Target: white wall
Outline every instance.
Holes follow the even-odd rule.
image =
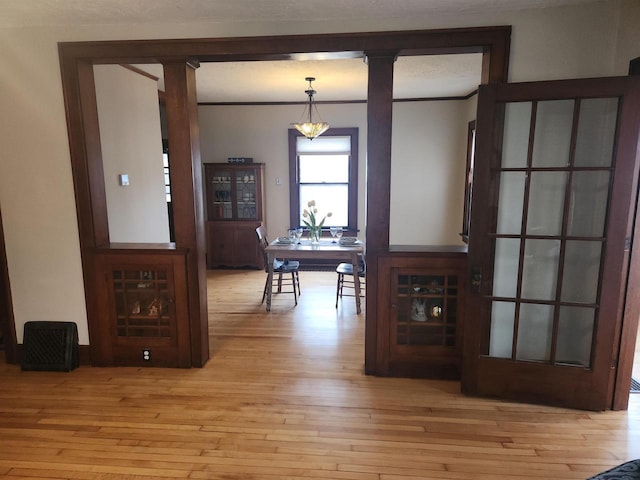
[[[461,243],[459,235],[462,220],[469,100],[455,101],[399,102],[394,105],[393,120],[391,243],[406,245],[448,245]],[[202,162],[225,162],[228,157],[241,156],[254,157],[254,162],[265,163],[266,223],[271,237],[284,234],[289,227],[289,170],[287,132],[291,122],[299,117],[302,106],[224,106],[204,105],[199,107]],[[359,127],[359,149],[358,236],[364,239],[365,215],[366,150],[366,104],[319,105],[322,118],[334,127]],[[282,180],[282,184],[275,183],[278,178]]]
[[[81,344],[88,344],[88,339],[77,224],[57,46],[59,41],[209,37],[300,34],[442,28],[494,25],[513,25],[510,76],[511,81],[519,81],[626,74],[629,59],[637,56],[640,15],[636,0],[604,0],[597,2],[559,8],[481,14],[460,12],[445,16],[430,14],[408,18],[374,18],[361,15],[328,22],[320,19],[256,23],[247,22],[229,23],[105,25],[19,28],[0,28],[0,111],[4,112],[0,117],[0,207],[2,211],[16,328],[21,342],[23,324],[30,320],[61,320],[78,322]]]
[[[477,103],[478,95],[474,95],[466,101],[466,119],[467,123],[471,121],[476,119],[477,111]]]
[[[201,105],[198,110],[200,127],[201,157],[203,163],[213,163],[226,162],[228,157],[244,156],[251,157],[258,163],[265,163],[266,223],[269,236],[273,238],[280,235],[285,235],[289,225],[289,187],[288,130],[293,122],[298,120],[303,109],[302,105],[213,106]],[[364,236],[364,207],[366,154],[366,104],[327,105],[317,106],[322,118],[335,128],[346,127],[359,127],[358,227],[361,231],[360,238]],[[282,179],[281,185],[276,185],[276,179]]]
[[[615,52],[614,72],[617,74],[625,74],[628,70],[628,65],[630,60],[640,57],[640,29],[637,24],[640,18],[640,1],[636,0],[620,0],[621,7],[618,16],[618,22]]]
[[[157,243],[169,242],[169,232],[167,206],[165,195],[158,90],[156,81],[118,65],[99,65],[94,67],[95,84],[103,162],[110,242]],[[119,174],[128,174],[129,186],[120,186]]]
[[[31,320],[73,321],[78,323],[80,340],[84,344],[88,343],[85,302],[74,194],[55,35],[50,32],[10,32],[0,30],[0,62],[7,68],[0,68],[0,142],[2,149],[0,156],[0,195],[13,307],[18,341],[22,342],[23,324]]]
[[[464,198],[467,135],[467,101],[431,101],[427,102],[398,102],[393,105],[390,242],[394,245],[458,245],[463,243],[459,234],[461,230]]]

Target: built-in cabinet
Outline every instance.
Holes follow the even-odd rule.
[[[466,255],[463,248],[453,248],[436,251],[391,253],[379,259],[380,280],[378,358],[379,373],[386,375],[454,379],[460,378],[462,350],[466,264]]]
[[[204,168],[207,228],[207,268],[229,267],[238,268],[243,267],[264,268],[263,257],[259,247],[255,229],[264,222],[264,164],[247,164],[207,163]]]
[[[188,297],[184,286],[186,282],[186,252],[170,248],[163,250],[150,248],[146,250],[133,252],[126,248],[113,248],[99,252],[96,257],[96,266],[99,272],[98,278],[102,285],[100,313],[102,317],[100,343],[100,365],[130,365],[176,367],[191,367],[191,360]]]

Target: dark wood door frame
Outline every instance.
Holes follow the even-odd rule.
[[[2,219],[1,210],[0,213],[0,331],[4,345],[6,363],[18,363],[17,352],[17,344],[12,304],[12,299],[8,271]]]
[[[59,47],[77,210],[87,306],[89,335],[92,346],[98,340],[92,337],[97,315],[92,251],[98,246],[108,244],[108,229],[100,144],[92,65],[97,64],[142,63],[163,63],[166,72],[168,65],[195,65],[199,62],[294,59],[303,57],[367,58],[369,63],[367,165],[367,204],[366,225],[368,272],[365,353],[365,372],[376,374],[377,313],[377,258],[389,250],[389,240],[391,141],[391,118],[393,94],[393,62],[397,56],[483,53],[482,84],[507,82],[511,26],[458,29],[204,39],[187,39],[60,43]],[[173,101],[178,116],[168,140],[170,145],[184,145],[179,154],[172,151],[172,189],[174,196],[191,197],[191,205],[175,217],[176,247],[192,249],[192,259],[188,264],[191,340],[194,351],[194,366],[202,365],[208,359],[206,306],[202,270],[204,263],[203,221],[198,168],[192,168],[200,162],[197,146],[197,126],[194,122],[192,84],[178,77],[176,67],[170,67],[179,88],[167,93],[167,106]],[[183,173],[173,174],[180,165],[184,166]]]

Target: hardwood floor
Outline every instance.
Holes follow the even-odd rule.
[[[291,293],[275,296],[271,314],[260,303],[265,274],[259,271],[209,272],[210,325],[212,358],[203,369],[109,368],[81,367],[69,373],[22,372],[18,366],[0,365],[0,474],[3,478],[78,479],[136,479],[183,478],[225,480],[276,479],[359,480],[472,479],[476,480],[581,479],[640,455],[640,398],[632,396],[629,411],[593,413],[465,397],[459,393],[459,383],[363,376],[364,315],[356,316],[353,298],[348,298],[335,310],[335,273],[301,273],[302,295],[295,309]]]

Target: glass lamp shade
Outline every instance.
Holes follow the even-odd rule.
[[[306,122],[302,123],[294,123],[293,126],[302,134],[307,138],[312,139],[317,137],[329,129],[329,124],[325,122]]]
[[[305,92],[308,96],[308,103],[305,108],[300,122],[291,124],[303,135],[311,140],[317,137],[329,129],[329,123],[323,122],[321,118],[319,122],[313,122],[312,115],[313,110],[316,110],[316,114],[319,118],[319,114],[313,101],[313,97],[316,92],[312,87],[312,82],[316,79],[313,77],[306,77],[305,80],[309,82],[309,87]],[[308,119],[308,121],[302,121],[302,119]]]

